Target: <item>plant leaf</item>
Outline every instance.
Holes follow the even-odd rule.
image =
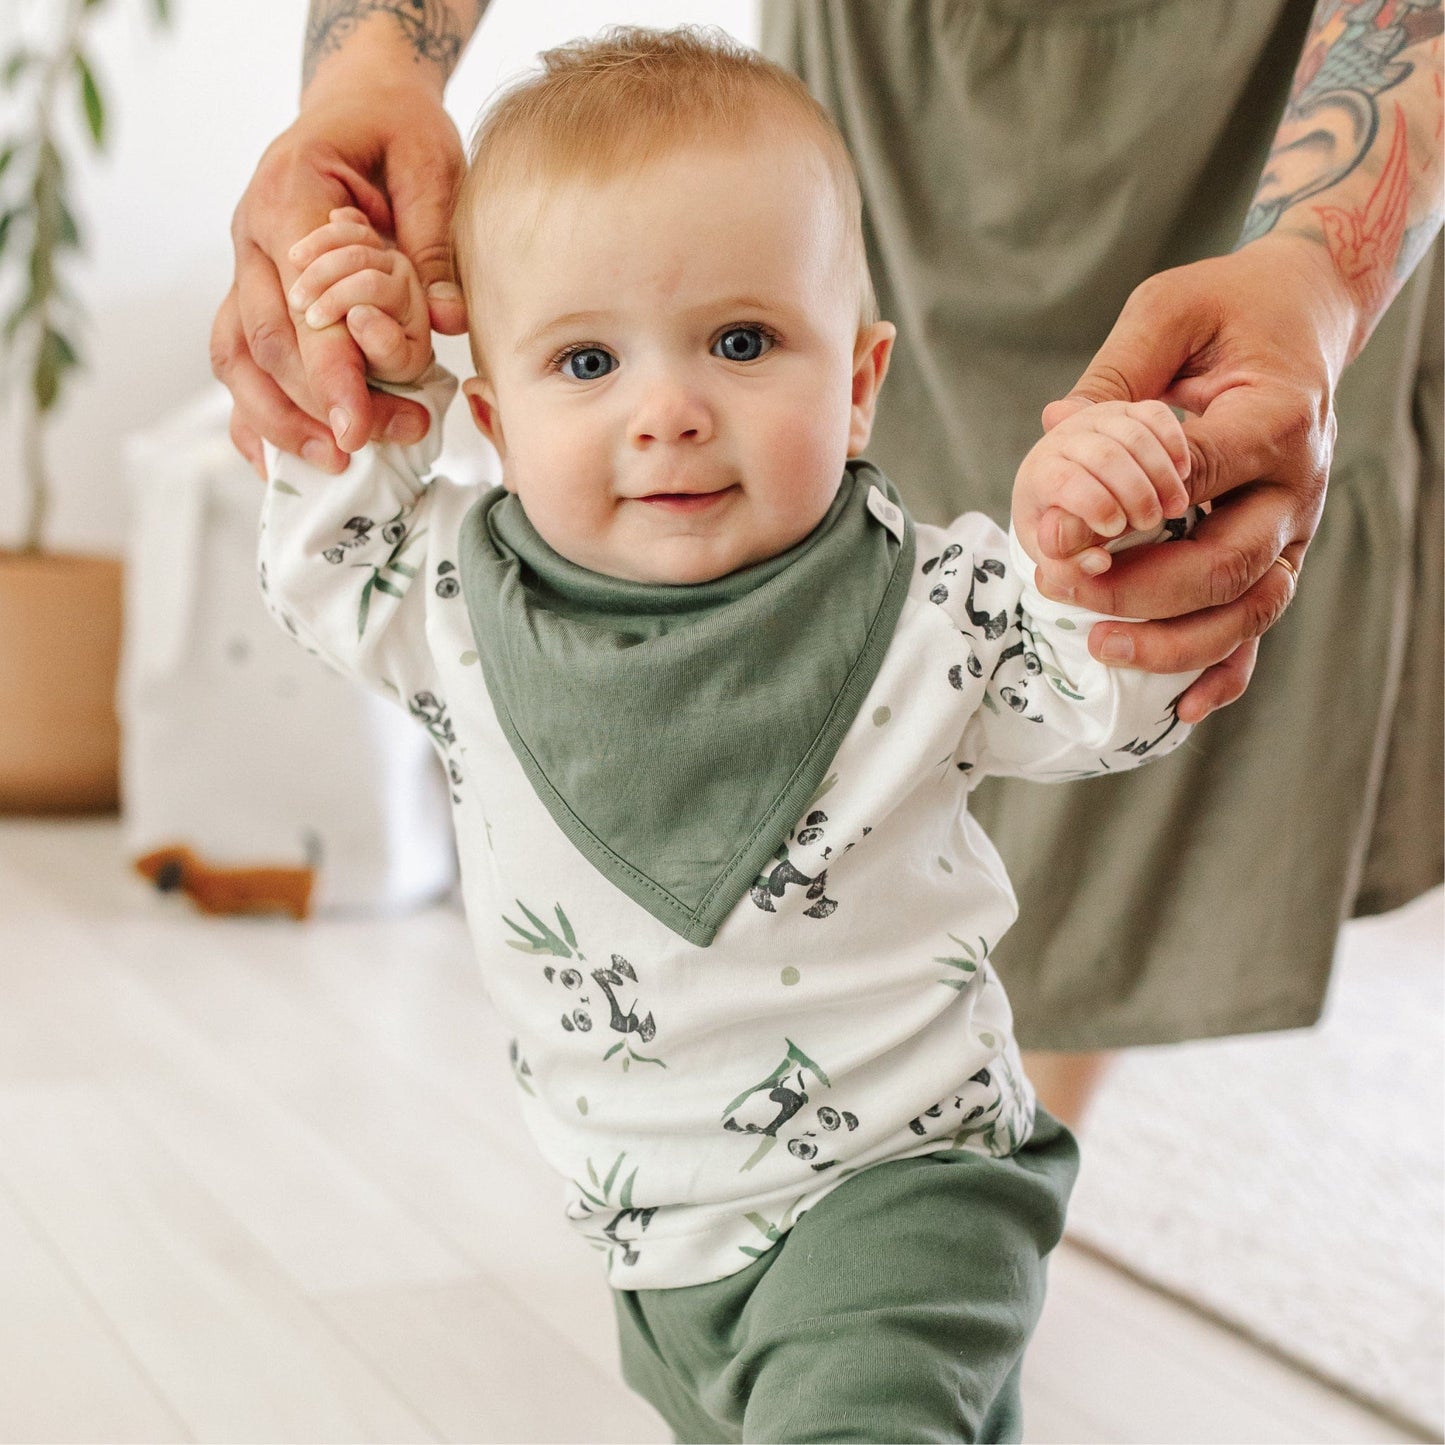
[[[97,148],[104,146],[105,133],[105,112],[101,95],[92,71],[83,54],[78,51],[74,55],[74,64],[79,78],[86,119],[92,137]]]
[[[40,303],[41,296],[32,288],[11,313],[5,322],[4,334],[7,342],[12,341],[28,317],[33,313]]]
[[[171,16],[169,5],[169,0],[153,0],[153,5],[157,20],[163,24],[169,23]]]
[[[53,329],[45,329],[37,355],[33,379],[35,396],[40,412],[44,414],[53,408],[59,396],[61,375],[64,369],[61,348],[64,340]]]
[[[71,210],[62,198],[57,198],[58,224],[57,245],[73,248],[79,248],[81,241],[78,224]]]
[[[22,74],[39,60],[40,56],[33,50],[22,48],[13,52],[6,59],[3,70],[0,74],[0,79],[6,87],[13,86]]]
[[[81,364],[81,359],[68,338],[63,334],[52,329],[49,333],[57,352],[58,360],[62,370],[74,368]]]

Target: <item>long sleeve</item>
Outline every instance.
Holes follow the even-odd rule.
[[[1017,541],[980,514],[971,512],[938,534],[938,551],[922,564],[933,586],[930,598],[949,618],[967,647],[963,662],[952,669],[950,679],[971,707],[954,760],[974,778],[992,774],[1057,781],[1132,768],[1179,745],[1190,731],[1175,713],[1178,698],[1199,673],[1163,675],[1106,666],[1088,654],[1088,631],[1103,615],[1048,600],[1033,586],[1034,565]],[[1168,523],[1161,533],[1167,540],[1178,527]]]
[[[337,669],[403,702],[435,690],[435,672],[427,640],[427,596],[435,588],[456,590],[454,543],[460,510],[470,499],[469,491],[429,475],[441,447],[442,419],[456,388],[456,379],[436,365],[411,388],[387,388],[425,405],[432,420],[425,438],[411,446],[371,443],[355,455],[344,474],[332,476],[268,445],[266,449],[268,484],[262,512],[259,554],[260,584],[268,609],[301,644]]]

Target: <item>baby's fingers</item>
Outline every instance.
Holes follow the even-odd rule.
[[[354,208],[339,208],[330,212],[330,220],[306,235],[288,250],[287,259],[299,270],[303,271],[318,257],[329,251],[348,245],[363,245],[376,250],[387,250],[386,243],[366,219],[365,214]]]
[[[1114,522],[1104,527],[1096,519],[1106,514],[1097,502],[1092,512],[1076,505],[1071,491],[1060,492],[1055,503],[1075,512],[1104,536],[1116,536],[1126,530],[1150,530],[1159,525],[1166,514],[1158,485],[1144,464],[1136,458],[1130,446],[1138,446],[1155,465],[1161,463],[1169,481],[1178,486],[1177,472],[1153,434],[1125,419],[1115,419],[1107,431],[1088,431],[1068,437],[1063,454],[1112,498]]]
[[[409,329],[418,329],[417,307],[421,300],[418,287],[415,297],[406,277],[377,269],[362,269],[345,274],[321,293],[305,310],[304,319],[308,326],[318,329],[342,320],[351,306],[368,305],[377,307]]]
[[[409,381],[415,379],[426,367],[430,359],[430,338],[410,334],[391,316],[372,306],[363,304],[351,308],[346,315],[347,328],[366,358],[370,375],[382,381]]]
[[[1190,470],[1190,454],[1183,428],[1170,409],[1161,401],[1126,404],[1120,417],[1108,419],[1108,430],[1129,452],[1145,474],[1166,516],[1182,516],[1188,507],[1189,497],[1184,481]]]
[[[339,283],[356,276],[393,277],[399,270],[397,253],[360,244],[350,244],[327,250],[310,263],[288,292],[288,302],[294,314],[305,315],[309,324],[315,326],[319,323],[310,314]],[[331,316],[331,320],[339,319],[339,313]]]

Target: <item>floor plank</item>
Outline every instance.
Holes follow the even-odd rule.
[[[662,1424],[620,1381],[607,1287],[593,1257],[560,1217],[560,1187],[527,1141],[516,1106],[503,1028],[488,1004],[457,912],[444,906],[398,920],[249,921],[202,919],[182,899],[159,899],[128,874],[113,821],[0,822],[0,1440],[665,1440]],[[1035,1442],[1397,1441],[1415,1439],[1220,1327],[1066,1245],[1054,1263],[1049,1302],[1025,1371],[1026,1438]]]
[[[44,1084],[0,1089],[0,1179],[95,1303],[192,1435],[201,1440],[424,1441],[435,1436],[339,1338],[251,1237],[99,1087],[81,1084]]]
[[[0,1188],[0,1358],[7,1387],[0,1390],[0,1440],[41,1442],[103,1439],[112,1442],[171,1442],[193,1438],[84,1288],[30,1225],[8,1192]]]

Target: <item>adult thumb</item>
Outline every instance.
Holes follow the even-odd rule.
[[[454,336],[466,330],[466,307],[456,279],[450,233],[450,219],[457,177],[461,166],[460,149],[456,156],[431,154],[398,144],[388,159],[388,177],[397,245],[413,263],[426,293],[432,329]]]
[[[1046,433],[1066,419],[1093,404],[1089,397],[1076,394],[1071,394],[1063,398],[1050,402],[1044,407],[1041,418],[1043,428]]]
[[[1194,317],[1190,314],[1185,297],[1172,272],[1165,272],[1142,283],[1132,292],[1108,336],[1063,400],[1092,402],[1164,399],[1196,349]],[[1063,412],[1045,427],[1063,419]]]

